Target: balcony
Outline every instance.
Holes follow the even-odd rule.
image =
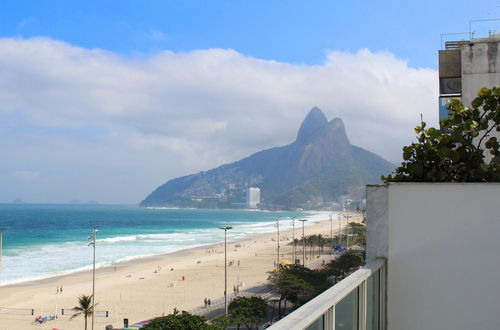
[[[385,329],[385,318],[385,259],[376,259],[366,265],[335,285],[268,328],[274,330],[282,329],[329,330],[339,329],[346,330],[376,330]]]

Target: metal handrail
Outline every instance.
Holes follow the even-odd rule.
[[[445,33],[441,34],[440,39],[441,37],[441,42],[440,44],[441,50],[445,49],[447,50],[452,49],[456,49],[459,47],[455,48],[448,48],[448,44],[460,43],[464,43],[469,42],[462,39],[463,40],[455,40],[445,41],[443,49],[443,41],[444,37],[453,36],[461,36],[459,35],[469,36],[469,32],[458,32],[456,33]]]
[[[305,329],[342,300],[365,281],[373,274],[385,265],[385,259],[377,259],[368,263],[362,268],[356,271],[332,287],[299,308],[274,324],[267,329],[273,330],[286,329],[294,330],[297,329]]]
[[[459,49],[462,44],[464,44],[464,42],[460,41],[448,41],[446,42],[445,43],[445,49],[448,50]]]

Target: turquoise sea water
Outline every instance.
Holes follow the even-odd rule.
[[[270,232],[275,231],[275,219],[281,217],[280,227],[284,229],[291,227],[290,217],[315,217],[309,213],[248,211],[242,210],[153,209],[130,206],[88,205],[20,205],[0,204],[0,227],[10,227],[3,235],[3,253],[1,279],[3,285],[47,277],[90,268],[92,264],[92,248],[88,246],[88,239],[94,225],[101,225],[97,235],[97,262],[100,266],[134,258],[171,252],[186,248],[223,241],[223,231],[217,228],[223,225],[230,225],[234,228],[228,232],[228,240],[238,239],[250,234]]]

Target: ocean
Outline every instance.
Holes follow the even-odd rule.
[[[228,233],[228,241],[239,239],[249,235],[276,231],[276,218],[280,216],[280,229],[286,230],[291,227],[291,217],[318,219],[328,218],[326,214],[283,212],[273,212],[242,210],[213,210],[142,208],[134,206],[99,205],[28,205],[0,204],[0,227],[10,227],[3,233],[3,252],[0,283],[5,285],[40,279],[92,268],[92,247],[88,247],[88,239],[94,226],[100,224],[97,234],[96,266],[104,266],[116,262],[177,251],[182,249],[215,243],[223,241],[225,232],[218,227],[225,225],[234,226]],[[296,228],[301,225],[297,221]]]

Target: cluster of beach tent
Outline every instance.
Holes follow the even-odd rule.
[[[122,330],[136,330],[141,328],[145,325],[149,323],[152,320],[146,320],[144,321],[138,322],[133,324],[126,328],[122,328]]]
[[[55,316],[39,316],[35,318],[34,323],[41,324],[42,324],[48,321],[55,320]]]

